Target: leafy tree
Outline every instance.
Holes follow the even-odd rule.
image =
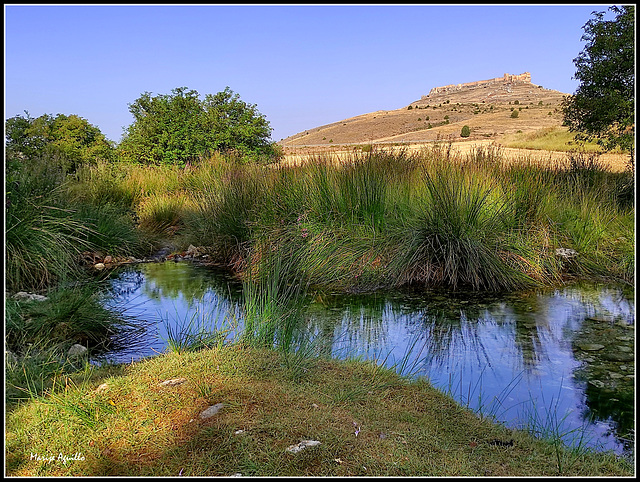
[[[574,60],[577,70],[574,78],[581,82],[574,95],[565,99],[562,106],[565,125],[573,132],[578,132],[577,139],[595,139],[607,150],[618,146],[630,152],[632,160],[635,135],[634,123],[635,77],[635,35],[635,6],[613,6],[608,9],[617,14],[613,20],[604,20],[605,12],[592,12],[593,18],[583,26],[585,32],[581,39],[586,41],[586,46]]]
[[[7,160],[12,164],[22,164],[35,157],[47,157],[52,163],[66,172],[74,172],[81,164],[92,163],[98,160],[110,160],[113,155],[113,147],[97,127],[92,125],[85,119],[76,115],[69,115],[59,114],[54,117],[46,114],[34,119],[25,111],[26,117],[19,115],[12,117],[5,122],[5,134],[6,142],[5,149]]]
[[[128,107],[135,120],[127,129],[119,147],[119,153],[123,159],[143,163],[184,165],[193,162],[216,151],[237,151],[244,155],[274,155],[276,151],[275,144],[270,142],[271,128],[265,117],[257,111],[256,106],[244,102],[228,87],[223,91],[214,95],[208,94],[202,102],[197,91],[181,87],[172,90],[171,94],[154,96],[146,92]]]
[[[464,125],[462,128],[461,133],[461,137],[469,137],[470,135],[470,129],[468,125]]]
[[[519,111],[517,110],[513,110],[511,113],[511,118],[517,118],[519,115]]]

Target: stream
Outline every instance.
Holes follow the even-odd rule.
[[[322,348],[336,358],[358,357],[375,360],[409,377],[425,377],[434,386],[481,415],[493,418],[512,428],[527,428],[541,435],[556,435],[568,444],[629,455],[634,452],[635,394],[635,308],[633,287],[611,284],[581,283],[557,288],[505,294],[411,290],[353,295],[327,293],[310,298],[304,308],[304,336],[311,345]],[[170,335],[200,327],[217,331],[229,341],[242,332],[242,285],[226,272],[188,262],[168,262],[147,263],[119,268],[111,276],[108,306],[125,307],[126,315],[139,320],[147,326],[140,341],[127,349],[101,355],[101,359],[119,363],[134,361],[168,351]]]

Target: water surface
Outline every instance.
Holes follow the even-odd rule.
[[[633,289],[613,285],[581,284],[562,288],[501,295],[418,290],[362,295],[316,295],[305,304],[303,330],[316,346],[323,346],[336,358],[359,356],[392,366],[405,375],[425,377],[433,384],[476,412],[504,422],[511,427],[532,427],[541,434],[551,431],[562,434],[565,442],[623,453],[631,451],[635,416],[634,378],[635,372],[635,309]],[[242,329],[242,285],[224,272],[187,263],[164,262],[144,264],[122,269],[112,281],[113,291],[112,303],[127,307],[128,314],[150,323],[143,344],[107,356],[114,361],[127,362],[166,351],[169,334],[199,327],[224,331],[230,340]]]

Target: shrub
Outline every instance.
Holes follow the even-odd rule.
[[[470,135],[470,129],[468,125],[464,125],[462,128],[461,133],[461,137],[469,137]]]
[[[517,118],[519,114],[519,111],[515,110],[511,112],[511,118]]]

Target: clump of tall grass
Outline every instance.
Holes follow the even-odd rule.
[[[244,327],[241,341],[255,347],[273,347],[286,352],[290,351],[301,339],[302,308],[307,288],[306,280],[298,274],[295,260],[281,251],[273,250],[269,244],[259,247],[259,269],[249,272],[243,284],[244,303],[243,308]]]
[[[21,301],[7,300],[7,305],[12,307],[6,311],[12,315],[7,317],[6,328],[6,344],[18,353],[33,344],[44,344],[64,349],[75,343],[91,348],[97,351],[108,348],[116,349],[131,345],[140,332],[141,326],[126,316],[123,310],[116,307],[108,309],[101,303],[100,292],[96,283],[89,282],[73,287],[62,286],[48,292],[46,301]]]
[[[6,254],[5,263],[7,289],[14,291],[19,289],[42,290],[58,280],[71,275],[78,275],[77,257],[80,251],[89,247],[88,236],[97,234],[90,224],[76,218],[74,211],[66,206],[62,196],[65,174],[51,167],[51,162],[47,159],[34,159],[28,169],[23,165],[7,173],[6,188],[7,192],[6,225]]]
[[[445,171],[441,165],[430,172],[425,172],[424,179],[425,197],[413,221],[407,226],[405,239],[399,253],[398,261],[404,266],[402,278],[407,282],[420,282],[430,284],[442,284],[455,288],[462,285],[478,289],[498,290],[509,289],[528,284],[530,280],[522,273],[515,270],[500,256],[501,239],[505,231],[503,219],[507,216],[507,206],[496,191],[497,187],[492,180],[483,179],[477,171],[471,173],[453,165]]]
[[[186,314],[183,319],[171,321],[168,316],[162,320],[167,333],[166,342],[169,350],[176,353],[181,353],[189,351],[195,351],[207,348],[219,348],[228,343],[233,342],[238,335],[238,320],[230,313],[224,311],[218,299],[214,304],[198,305],[194,311]]]
[[[235,164],[228,164],[223,170],[216,183],[194,193],[191,208],[185,213],[184,220],[187,242],[195,244],[211,246],[222,261],[244,256],[252,240],[252,228],[257,215],[257,208],[265,194],[265,184],[262,179],[258,166]]]

